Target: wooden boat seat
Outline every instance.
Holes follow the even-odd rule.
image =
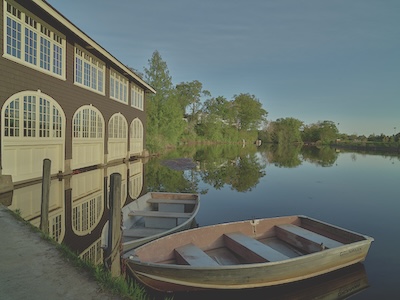
[[[284,260],[289,258],[289,257],[274,249],[269,246],[262,243],[257,240],[250,237],[242,233],[238,232],[233,232],[235,233],[224,234],[225,243],[228,248],[242,257],[247,261],[253,263],[265,262],[269,261],[271,262]]]
[[[165,229],[153,228],[148,228],[145,227],[141,228],[137,228],[127,229],[123,230],[123,236],[130,237],[138,238],[151,236],[165,232]]]
[[[159,211],[132,211],[127,215],[132,216],[141,216],[148,217],[167,218],[190,218],[192,214],[190,213],[175,212]]]
[[[344,244],[329,238],[313,232],[298,226],[291,224],[284,224],[282,225],[277,225],[275,226],[277,237],[282,240],[294,246],[304,250],[310,253],[317,252],[326,249],[338,247],[343,246]]]
[[[152,198],[147,200],[148,203],[160,204],[196,204],[197,201],[194,199],[162,199]]]
[[[209,256],[202,250],[196,246],[190,243],[190,244],[185,245],[177,248],[175,248],[175,254],[178,264],[188,264],[192,266],[219,266],[219,264]]]

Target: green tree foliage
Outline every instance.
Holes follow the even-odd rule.
[[[223,142],[251,142],[257,139],[257,131],[262,123],[266,121],[267,112],[262,107],[261,103],[254,95],[246,94],[235,95],[233,100],[229,101],[221,96],[212,99],[210,92],[203,89],[202,83],[196,80],[189,82],[182,82],[174,87],[166,63],[161,57],[159,52],[155,51],[149,60],[148,68],[144,68],[144,79],[158,92],[154,95],[149,95],[146,99],[147,129],[146,147],[152,152],[157,151],[168,145],[176,145],[182,142],[190,142],[196,140],[207,140]],[[185,112],[189,112],[188,122],[184,121]],[[202,97],[209,97],[202,105]]]
[[[149,67],[144,69],[145,73],[145,80],[158,92],[154,95],[149,95],[146,99],[147,133],[147,145],[149,149],[154,149],[164,144],[175,144],[183,132],[185,127],[185,124],[183,120],[183,111],[175,95],[175,91],[172,84],[172,80],[166,62],[162,60],[162,58],[159,52],[155,51],[149,61]]]
[[[201,120],[197,127],[198,134],[206,139],[212,140],[214,141],[226,139],[228,137],[228,133],[226,130],[230,123],[229,116],[230,109],[231,103],[221,96],[217,97],[208,99],[203,104]]]
[[[189,107],[190,121],[197,119],[197,114],[199,113],[201,104],[201,96],[211,96],[210,92],[206,90],[203,90],[202,83],[196,80],[195,80],[191,82],[182,82],[176,86],[177,99],[185,113]]]
[[[219,120],[220,121],[225,123],[229,123],[233,117],[231,114],[231,104],[226,98],[222,96],[217,96],[219,97],[207,99],[204,103],[203,106],[203,114],[212,122]]]
[[[247,94],[249,93],[243,94],[235,95],[234,96],[233,104],[232,108],[236,113],[236,119],[238,128],[242,130],[258,130],[262,122],[266,121],[267,111],[262,108],[262,105],[258,99],[253,95]]]
[[[303,126],[303,122],[297,119],[293,118],[280,118],[275,121],[270,123],[268,127],[268,131],[270,132],[270,136],[271,142],[276,143],[283,144],[302,143],[300,128]]]
[[[305,126],[302,134],[302,138],[304,142],[327,144],[334,142],[338,138],[339,134],[338,130],[334,122],[325,120],[324,121]]]

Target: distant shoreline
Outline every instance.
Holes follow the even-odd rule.
[[[334,143],[330,146],[337,149],[350,150],[354,150],[370,152],[381,153],[400,154],[400,144],[394,145],[387,143],[378,144],[360,143]]]

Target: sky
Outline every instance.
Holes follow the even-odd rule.
[[[197,80],[215,97],[222,96],[229,100],[242,93],[254,95],[268,113],[267,119],[271,121],[289,117],[298,119],[307,125],[326,120],[334,122],[341,133],[362,135],[381,134],[391,135],[400,132],[400,0],[191,0],[46,0],[53,7],[125,65],[144,73],[144,68],[148,68],[153,53],[157,50],[166,63],[174,85]]]

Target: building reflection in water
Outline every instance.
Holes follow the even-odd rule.
[[[64,244],[86,261],[96,264],[104,264],[103,240],[108,237],[103,235],[108,232],[104,229],[108,220],[110,207],[108,201],[110,174],[121,173],[121,207],[139,197],[143,192],[143,163],[141,159],[124,164],[120,164],[102,169],[96,169],[72,175],[61,180],[55,179],[51,180],[49,203],[49,236],[59,243]],[[42,183],[37,183],[17,188],[13,191],[11,203],[8,203],[8,209],[17,212],[25,220],[29,222],[34,226],[39,227],[41,216],[41,197]]]

